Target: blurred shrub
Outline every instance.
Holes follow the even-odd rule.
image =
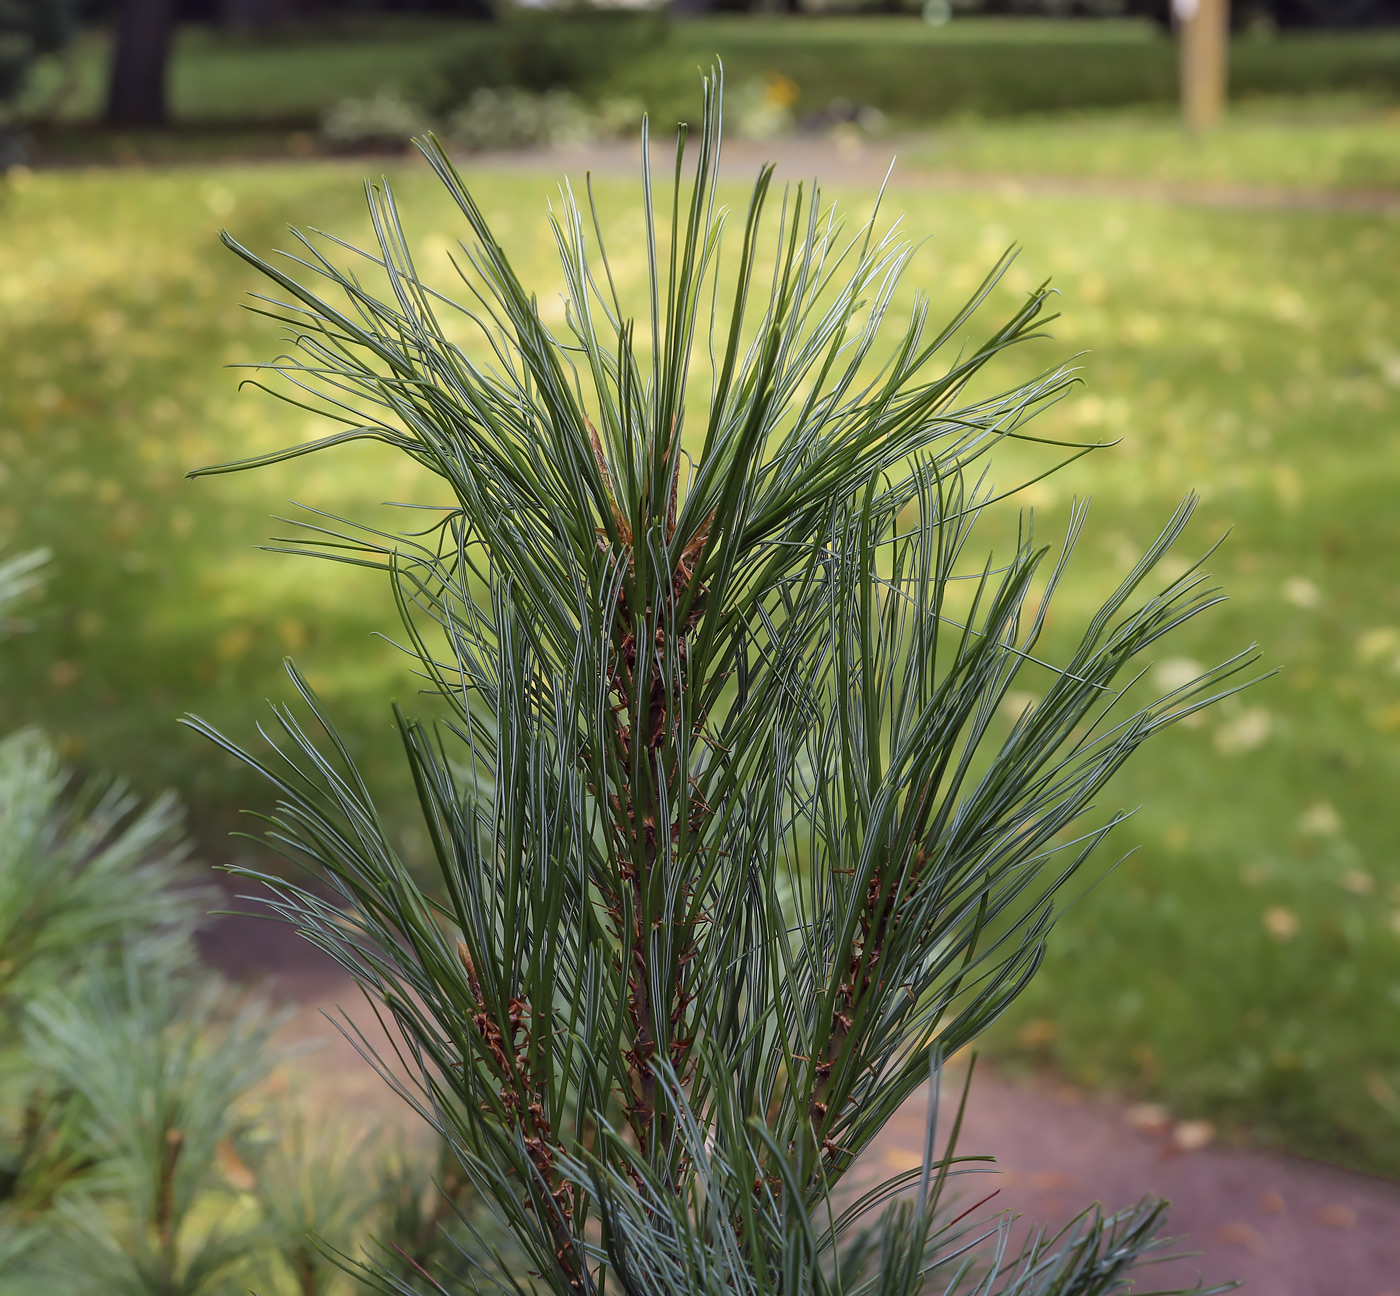
[[[292,1103],[259,1100],[260,1083],[280,1058],[267,1042],[276,1018],[199,966],[191,937],[220,896],[191,866],[173,797],[143,805],[119,783],[72,780],[50,742],[29,728],[0,739],[0,1296],[240,1296],[254,1281],[264,1296],[328,1296],[349,1291],[351,1281],[323,1246],[352,1258],[375,1245],[402,1256],[461,1254],[469,1201],[437,1150],[403,1149],[392,1165],[382,1165],[377,1136],[308,1120]],[[36,550],[0,561],[0,638],[26,623],[6,615],[35,592],[47,558]],[[451,1195],[428,1191],[405,1213],[399,1188],[410,1177],[423,1185],[434,1170]]]
[[[498,89],[485,87],[475,90],[464,104],[449,115],[446,122],[447,135],[454,143],[471,151],[582,143],[592,138],[592,121],[576,96],[566,90],[556,89],[540,93],[507,86]]]
[[[472,45],[454,53],[440,68],[439,109],[467,102],[477,89],[513,86],[539,94],[561,89],[594,96],[618,69],[642,59],[665,43],[669,32],[667,15],[661,10],[603,9],[582,5],[570,9],[511,10],[497,23],[474,32]]]
[[[319,1294],[346,1286],[339,1257],[357,1255],[382,1226],[393,1221],[382,1204],[391,1182],[372,1173],[379,1156],[377,1129],[351,1129],[333,1115],[310,1115],[303,1106],[282,1096],[222,1149],[227,1174],[256,1201],[269,1247],[261,1268],[274,1289]],[[413,1168],[421,1175],[429,1170],[419,1157]],[[398,1236],[391,1231],[388,1238],[401,1245]]]
[[[16,106],[34,64],[43,56],[57,54],[70,44],[77,30],[76,5],[67,0],[6,0],[0,6],[0,174],[20,160],[23,149],[16,113]]]
[[[69,1116],[64,1134],[69,1174],[42,1220],[18,1289],[71,1296],[199,1296],[240,1290],[259,1237],[256,1212],[238,1209],[237,1190],[220,1170],[220,1149],[245,1120],[240,1100],[272,1062],[265,1045],[271,1022],[257,1004],[237,1004],[219,983],[196,977],[172,977],[169,969],[129,947],[118,969],[93,968],[72,988],[53,988],[36,998],[25,1026],[25,1060],[57,1109]]]
[[[320,133],[330,147],[343,150],[406,146],[411,138],[439,128],[455,146],[470,151],[539,147],[565,147],[637,133],[644,110],[641,100],[631,96],[608,96],[590,103],[562,87],[539,91],[510,85],[478,88],[436,123],[423,108],[403,98],[396,90],[384,89],[369,99],[345,99],[324,116]]]
[[[331,148],[350,149],[369,147],[405,147],[412,137],[425,131],[430,125],[429,119],[420,107],[402,97],[395,88],[383,88],[370,98],[346,98],[334,105],[321,119],[321,136]]]
[[[729,93],[726,122],[730,130],[740,138],[755,140],[767,140],[789,133],[794,125],[793,107],[799,92],[796,83],[783,76],[772,74],[764,78],[751,78]]]
[[[562,147],[624,136],[638,130],[643,110],[640,102],[625,98],[608,98],[591,108],[569,91],[557,89],[536,93],[514,87],[494,89],[484,87],[474,91],[467,101],[446,118],[446,135],[457,146],[471,151],[542,146]]]

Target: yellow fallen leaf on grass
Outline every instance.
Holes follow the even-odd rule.
[[[1395,1088],[1377,1068],[1371,1068],[1366,1073],[1364,1082],[1368,1093],[1377,1104],[1388,1111],[1400,1113],[1400,1095]]]
[[[1267,708],[1257,707],[1243,711],[1222,725],[1215,733],[1214,744],[1221,753],[1227,755],[1239,755],[1255,750],[1267,742],[1272,731],[1272,718]]]
[[[1325,837],[1338,835],[1342,828],[1342,823],[1336,810],[1329,802],[1319,801],[1310,806],[1300,815],[1297,825],[1300,832],[1310,836]]]
[[[1292,941],[1300,932],[1300,921],[1295,913],[1283,906],[1272,906],[1263,915],[1263,924],[1267,932],[1278,941],[1283,942]]]
[[[1158,663],[1152,673],[1152,681],[1155,688],[1163,694],[1169,694],[1186,687],[1205,673],[1205,668],[1200,662],[1188,657],[1169,657]]]
[[[1383,626],[1369,629],[1360,635],[1356,642],[1356,653],[1362,662],[1373,662],[1396,651],[1400,651],[1400,630],[1392,626]]]
[[[1047,1019],[1032,1019],[1024,1024],[1017,1033],[1017,1042],[1022,1048],[1033,1049],[1045,1047],[1053,1042],[1057,1034],[1056,1023]]]
[[[1311,610],[1317,608],[1322,600],[1322,593],[1316,584],[1305,578],[1297,577],[1287,580],[1283,587],[1283,595],[1287,602],[1303,610]]]
[[[1372,720],[1373,726],[1385,734],[1400,731],[1400,702],[1384,708],[1373,714]]]

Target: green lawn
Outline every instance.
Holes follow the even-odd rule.
[[[1063,920],[1042,978],[997,1045],[1005,1056],[1053,1062],[1074,1079],[1156,1098],[1298,1150],[1400,1175],[1400,875],[1393,790],[1400,774],[1400,440],[1400,221],[1377,213],[1216,209],[1124,198],[1042,196],[997,184],[980,193],[895,187],[885,200],[926,243],[913,281],[928,287],[936,317],[962,298],[1009,241],[1025,248],[996,304],[1053,273],[1066,316],[1022,366],[1082,352],[1086,390],[1046,416],[1045,434],[1121,441],[1026,495],[1052,534],[1074,494],[1094,496],[1089,533],[1051,630],[1068,629],[1190,488],[1205,496],[1194,543],[1234,531],[1211,564],[1233,601],[1184,633],[1158,664],[1164,682],[1255,640],[1284,672],[1197,726],[1168,735],[1119,781],[1113,803],[1145,806],[1116,841],[1138,852]],[[231,806],[258,803],[260,791],[175,723],[192,709],[246,738],[262,698],[287,696],[278,658],[291,651],[324,692],[392,803],[403,805],[386,701],[414,693],[404,660],[371,633],[393,627],[374,576],[259,552],[286,500],[363,515],[384,500],[434,498],[401,464],[366,448],[236,477],[183,481],[185,469],[310,436],[312,417],[237,386],[226,363],[273,354],[276,327],[237,308],[253,277],[214,240],[221,223],[255,247],[285,246],[289,219],[363,238],[358,162],[155,172],[37,173],[0,208],[0,532],[13,546],[49,545],[56,558],[34,632],[6,647],[2,727],[33,720],[53,730],[82,765],[125,772],[144,789],[177,786],[215,853]],[[542,211],[554,177],[474,169],[472,181],[527,278],[549,303],[559,280]],[[420,165],[401,164],[400,194],[424,269],[452,282],[445,247],[456,225]],[[608,178],[597,185],[605,214],[623,212],[632,185]],[[1028,471],[1030,459],[1008,454],[997,463],[1001,483]],[[872,195],[843,195],[858,210]]]
[[[312,574],[255,550],[292,494],[309,507],[359,507],[413,492],[401,469],[367,454],[311,470],[185,483],[185,471],[256,447],[271,448],[310,433],[310,416],[236,390],[241,376],[224,366],[268,354],[277,336],[239,305],[255,282],[216,242],[217,229],[226,222],[259,247],[281,240],[293,215],[356,231],[362,200],[358,166],[309,166],[128,176],[120,173],[40,174],[7,201],[0,265],[0,322],[7,344],[0,387],[0,443],[5,475],[0,535],[56,551],[48,598],[36,614],[38,631],[6,647],[12,663],[5,693],[9,721],[37,719],[60,733],[70,754],[95,767],[123,771],[145,789],[176,785],[203,824],[226,828],[226,810],[257,800],[258,788],[174,723],[189,708],[228,724],[243,722],[249,698],[277,692],[280,657],[291,651],[309,662],[322,687],[348,707],[350,729],[360,735],[388,728],[380,700],[394,677],[395,652],[367,636],[389,624],[365,609],[364,582],[343,568]],[[540,181],[501,196],[511,211],[537,206],[546,186]]]
[[[926,132],[901,152],[902,160],[914,166],[954,172],[1099,181],[1144,181],[1169,185],[1264,186],[1296,189],[1400,190],[1400,110],[1364,106],[1341,99],[1313,101],[1268,100],[1234,107],[1220,128],[1198,139],[1185,135],[1174,115],[1163,111],[1036,116],[1008,121],[947,126]]]
[[[412,21],[379,20],[373,23],[285,32],[266,38],[232,35],[197,26],[183,26],[177,33],[170,69],[169,95],[172,114],[182,125],[284,123],[313,127],[320,112],[343,97],[369,93],[389,83],[418,93],[444,57],[472,38],[473,26],[425,18]],[[66,68],[53,61],[39,67],[26,99],[33,108],[51,103],[60,85],[72,81],[58,102],[63,119],[76,122],[100,116],[109,47],[105,35],[90,32],[74,49]]]
[[[697,106],[694,70],[722,57],[732,81],[779,74],[795,82],[799,112],[821,111],[836,97],[876,105],[904,126],[941,120],[1171,104],[1178,93],[1174,42],[1147,21],[1072,22],[1028,19],[963,19],[935,29],[915,17],[723,17],[672,23],[667,43],[611,73],[605,88],[639,94],[660,119],[693,112]],[[172,113],[184,127],[314,127],[320,113],[338,100],[395,85],[407,96],[430,102],[440,90],[439,68],[468,45],[494,40],[491,27],[436,18],[347,16],[332,24],[284,28],[254,39],[189,25],[178,32],[170,79]],[[1231,53],[1231,91],[1239,98],[1346,94],[1370,103],[1400,100],[1400,31],[1237,37]],[[107,42],[94,34],[80,44],[66,70],[55,62],[39,70],[29,93],[30,106],[50,103],[61,84],[60,117],[73,123],[100,115]]]
[[[1175,44],[1147,22],[963,21],[935,29],[917,19],[813,19],[793,21],[771,19],[722,19],[676,26],[668,52],[677,71],[719,53],[735,78],[777,71],[798,84],[800,109],[821,109],[834,95],[873,104],[903,123],[1173,103],[1178,95]],[[1231,93],[1242,100],[1262,96],[1353,93],[1390,101],[1400,96],[1400,31],[1238,38],[1231,44]]]

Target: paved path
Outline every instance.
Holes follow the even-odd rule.
[[[1322,1164],[1246,1148],[1196,1147],[1205,1130],[1172,1123],[1154,1109],[1101,1099],[1045,1081],[1017,1083],[982,1068],[974,1079],[960,1151],[995,1155],[999,1173],[972,1181],[970,1203],[997,1189],[987,1211],[1000,1207],[1022,1214],[1021,1230],[1033,1224],[1058,1225],[1095,1200],[1116,1210],[1152,1192],[1172,1199],[1171,1232],[1199,1256],[1153,1270],[1151,1287],[1189,1286],[1198,1274],[1211,1283],[1244,1278],[1248,1296],[1400,1296],[1400,1183],[1360,1176]],[[415,1120],[323,1013],[344,1008],[369,1038],[384,1044],[383,1031],[354,985],[331,961],[276,922],[225,918],[202,941],[206,960],[231,976],[262,981],[271,994],[295,1010],[281,1038],[314,1046],[299,1062],[303,1082],[322,1100],[378,1121]],[[924,1143],[927,1097],[918,1094],[894,1119],[868,1154],[867,1174],[892,1173],[918,1165]]]
[[[1130,1205],[1151,1192],[1173,1201],[1169,1230],[1200,1256],[1152,1270],[1151,1286],[1190,1285],[1198,1274],[1212,1284],[1242,1278],[1250,1296],[1400,1296],[1400,1184],[1371,1178],[1317,1163],[1246,1148],[1205,1147],[1181,1152],[1172,1136],[1179,1131],[1188,1144],[1198,1128],[1153,1121],[1155,1113],[1040,1081],[1021,1084],[984,1072],[974,1077],[960,1149],[995,1154],[1001,1174],[977,1195],[1001,1188],[994,1203],[1023,1214],[1027,1222],[1061,1225],[1095,1199],[1111,1209]],[[925,1113],[912,1101],[890,1123],[876,1148],[886,1170],[906,1169],[923,1144]]]
[[[927,148],[928,138],[836,142],[820,136],[801,136],[762,142],[725,140],[722,151],[722,172],[734,181],[751,180],[764,162],[776,162],[779,181],[820,179],[825,188],[878,186],[894,163],[890,180],[899,186],[940,189],[952,192],[987,192],[1117,198],[1243,209],[1331,210],[1400,213],[1400,189],[1314,189],[1280,186],[1116,178],[1003,175],[932,168],[907,160]],[[538,172],[580,179],[585,173],[637,175],[639,147],[636,141],[620,141],[569,148],[501,151],[465,155],[457,160],[468,174],[475,168]],[[674,155],[674,143],[653,142],[653,183],[667,184]]]

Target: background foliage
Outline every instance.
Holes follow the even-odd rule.
[[[281,28],[263,37],[191,26],[177,33],[170,83],[172,113],[185,135],[198,134],[200,148],[247,144],[258,133],[298,131],[314,129],[321,113],[339,100],[391,87],[430,111],[455,106],[480,86],[510,82],[530,90],[566,87],[589,98],[640,97],[659,122],[699,113],[695,69],[720,56],[732,86],[777,75],[793,85],[798,117],[824,113],[838,99],[879,108],[899,127],[943,121],[1156,105],[1169,111],[1176,93],[1175,45],[1148,21],[961,20],[937,29],[915,19],[725,17],[665,24],[649,15],[601,15],[571,23],[561,36],[561,18],[524,15],[497,25],[465,24],[427,17],[343,16],[333,25]],[[1238,37],[1232,44],[1231,91],[1237,101],[1342,94],[1355,103],[1394,104],[1400,96],[1400,31],[1382,30]],[[72,80],[58,104],[58,117],[70,127],[100,115],[107,51],[103,37],[87,36],[68,65],[41,68],[30,89],[30,104],[50,102],[57,84]],[[112,150],[113,139],[64,138],[61,131],[46,146],[56,150]],[[181,143],[137,136],[142,143],[178,152]]]
[[[1179,654],[1204,661],[1256,635],[1288,669],[1221,722],[1168,736],[1119,793],[1150,808],[1119,836],[1143,847],[1122,878],[1072,914],[1054,951],[1056,996],[1036,1009],[1032,1056],[1052,1056],[1079,1078],[1166,1097],[1185,1113],[1225,1115],[1293,1146],[1379,1168],[1400,1164],[1384,1099],[1400,1036],[1400,886],[1387,825],[1400,722],[1400,590],[1375,557],[1396,550],[1394,417],[1400,402],[1400,358],[1394,350],[1396,224],[1370,213],[1225,209],[1113,198],[925,191],[914,186],[892,195],[933,238],[923,253],[936,309],[954,301],[1018,229],[1029,236],[1011,288],[1054,266],[1067,308],[1058,345],[1085,346],[1088,390],[1047,416],[1058,431],[1124,439],[1080,466],[1095,496],[1096,529],[1087,542],[1107,581],[1143,537],[1140,518],[1196,484],[1206,488],[1201,537],[1235,527],[1221,558],[1234,601]],[[258,325],[230,304],[250,281],[212,246],[215,227],[231,220],[265,246],[294,211],[318,210],[332,230],[363,234],[353,192],[359,165],[271,172],[252,169],[142,175],[40,174],[9,200],[0,282],[9,373],[1,394],[7,530],[56,551],[49,603],[35,612],[43,631],[12,646],[16,687],[4,696],[7,724],[41,718],[57,731],[71,759],[128,770],[144,789],[177,786],[214,842],[227,806],[255,803],[258,791],[173,723],[188,708],[229,725],[294,650],[378,777],[392,770],[380,696],[414,690],[392,648],[368,649],[377,620],[354,572],[306,584],[251,547],[275,530],[263,503],[280,488],[231,478],[186,486],[180,474],[238,444],[256,452],[306,434],[307,423],[246,394],[217,366],[260,353]],[[547,283],[553,251],[539,214],[549,190],[542,177],[482,174],[483,204],[523,269]],[[300,477],[295,493],[311,506],[365,512],[410,486],[368,449]],[[414,236],[425,265],[442,256],[453,226],[411,168],[396,178],[405,202],[430,216]],[[630,189],[606,178],[597,185],[606,215],[619,215]],[[1047,526],[1067,503],[1047,484],[1038,507]]]
[[[192,861],[172,796],[145,805],[122,784],[99,776],[77,780],[38,731],[26,728],[0,738],[0,1069],[0,1292],[8,1296],[233,1296],[253,1283],[269,1296],[333,1296],[353,1286],[334,1253],[354,1257],[379,1246],[405,1275],[426,1263],[460,1263],[461,1222],[473,1209],[432,1140],[395,1139],[362,1121],[351,1131],[340,1113],[311,1115],[286,1090],[304,1088],[271,1036],[279,1021],[259,998],[229,986],[199,964],[192,938],[224,896]],[[0,558],[0,627],[6,635],[33,628],[18,616],[39,591],[46,555],[33,550]]]
[[[1195,148],[1151,109],[988,122],[955,118],[900,149],[920,162],[998,179],[938,189],[896,179],[892,200],[933,236],[922,254],[937,311],[948,308],[1013,237],[1027,243],[1009,288],[1053,272],[1065,299],[1058,346],[1084,347],[1088,389],[1048,416],[1055,431],[1123,440],[1079,467],[1094,491],[1093,579],[1109,580],[1145,537],[1140,518],[1203,486],[1200,538],[1235,527],[1218,561],[1235,601],[1174,654],[1203,662],[1252,637],[1286,670],[1218,721],[1170,735],[1119,788],[1123,801],[1149,806],[1117,839],[1141,847],[1117,879],[1069,915],[1051,952],[1054,997],[1032,1002],[998,1037],[1002,1058],[1055,1063],[1075,1079],[1166,1099],[1183,1115],[1213,1115],[1296,1149],[1400,1173],[1400,891],[1390,807],[1400,756],[1400,588],[1393,577],[1400,346],[1396,346],[1400,225],[1380,207],[1344,210],[1349,189],[1397,187],[1400,147],[1385,66],[1395,66],[1392,33],[1239,43],[1236,57],[1289,72],[1249,90],[1346,84],[1345,98],[1258,100]],[[182,473],[238,444],[254,452],[306,434],[308,424],[247,394],[218,366],[263,354],[263,330],[231,305],[252,280],[214,248],[215,229],[233,223],[256,246],[276,245],[289,218],[315,210],[333,232],[364,236],[354,184],[366,165],[322,162],[278,169],[238,166],[16,176],[0,197],[0,534],[55,550],[49,600],[25,613],[41,631],[7,647],[13,686],[0,697],[4,728],[41,720],[80,768],[126,770],[145,794],[174,786],[193,809],[196,831],[221,854],[231,806],[256,803],[259,789],[173,725],[187,708],[234,725],[248,696],[270,688],[285,650],[305,662],[378,782],[394,775],[380,697],[415,689],[394,650],[367,637],[387,628],[352,572],[308,584],[252,547],[278,528],[265,515],[278,485],[225,479],[186,486]],[[273,140],[285,153],[328,103],[391,79],[412,85],[444,60],[444,28],[427,23],[289,40],[280,47],[186,31],[174,71],[176,112],[212,130],[167,137],[166,156]],[[998,96],[1003,32],[996,27],[843,26],[804,27],[791,57],[815,60],[802,94],[821,104],[839,85],[841,40],[967,42]],[[540,214],[552,186],[528,173],[483,170],[477,182],[493,224],[533,282],[553,273],[552,248]],[[361,513],[412,490],[390,461],[364,449],[298,478],[295,493],[312,506]],[[1048,51],[1060,29],[1027,27],[1044,57],[1146,68],[1167,54],[1144,29],[1100,28],[1101,45]],[[413,167],[392,163],[396,186],[423,223],[412,232],[425,266],[439,266],[455,227]],[[775,65],[769,25],[717,22],[703,40],[763,74]],[[1250,182],[1340,193],[1340,208],[1261,204],[1257,192],[1196,201],[1199,183]],[[101,49],[85,46],[66,111],[75,122],[100,102]],[[1062,522],[1068,500],[1048,483],[1037,498],[1042,528]],[[622,211],[631,189],[603,176],[599,198],[610,219]],[[855,178],[834,190],[856,209],[874,192]],[[102,137],[102,155],[156,145]],[[1123,181],[1188,186],[1182,193],[1118,188]],[[912,93],[901,71],[888,93]]]

